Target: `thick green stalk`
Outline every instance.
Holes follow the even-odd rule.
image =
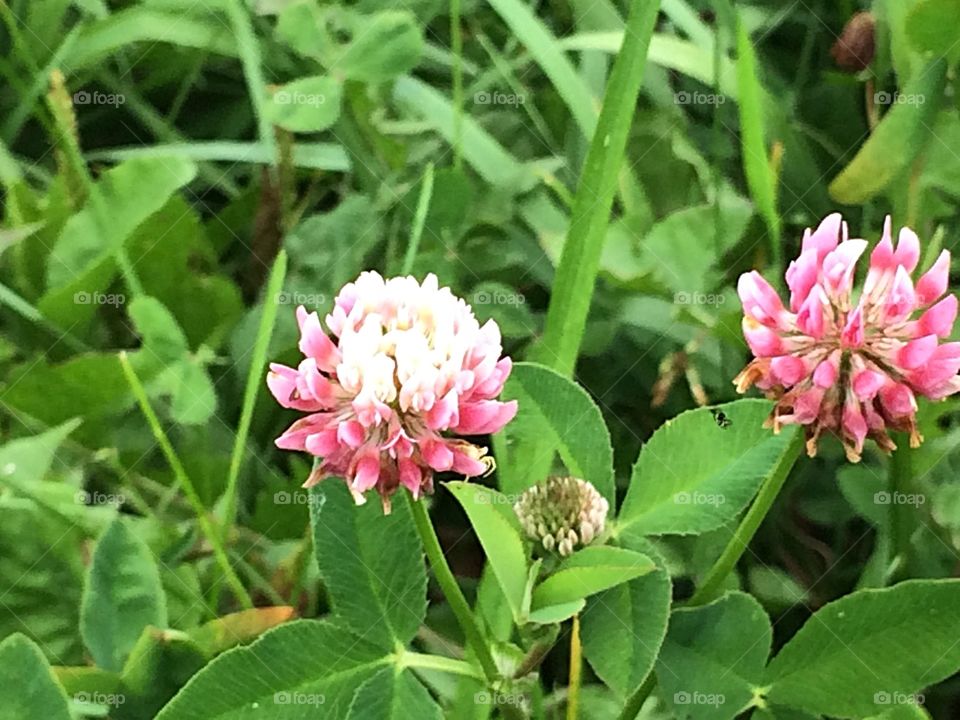
[[[688,602],[688,607],[696,607],[709,603],[719,594],[724,582],[743,554],[775,501],[804,446],[804,434],[795,430],[795,435],[771,475],[767,477],[750,508],[744,516],[730,541],[705,577],[704,581]],[[644,703],[656,686],[656,677],[652,672],[628,699],[618,720],[634,720]]]
[[[398,654],[398,666],[405,668],[414,668],[428,670],[432,670],[474,678],[480,680],[485,680],[484,676],[477,670],[475,666],[465,661],[436,655],[426,654],[404,650]]]
[[[599,268],[601,252],[609,223],[612,204],[618,183],[618,175],[625,153],[626,145],[645,68],[647,52],[659,8],[659,0],[633,0],[627,22],[622,46],[612,69],[603,104],[574,200],[569,230],[553,285],[544,334],[537,359],[566,375],[572,374],[581,342]]]
[[[411,503],[414,520],[428,559],[435,576],[466,638],[468,644],[475,654],[488,681],[493,682],[499,678],[499,672],[486,641],[473,615],[472,611],[455,578],[446,560],[424,503],[420,500]]]

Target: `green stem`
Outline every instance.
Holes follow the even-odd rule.
[[[553,284],[544,332],[535,358],[566,376],[573,374],[599,269],[601,254],[630,129],[636,113],[636,104],[645,69],[647,52],[659,9],[659,0],[633,0],[625,29],[622,45],[612,68],[603,103],[575,195],[568,232]]]
[[[580,625],[579,614],[574,614],[573,619],[570,648],[569,675],[566,720],[576,720],[578,715],[579,695],[582,672],[582,647],[580,637]]]
[[[482,681],[486,678],[476,667],[468,662],[441,656],[407,651],[403,651],[398,656],[398,665],[402,668],[413,668],[429,670],[433,670],[475,678]]]
[[[743,554],[775,501],[804,446],[804,434],[794,430],[795,435],[781,457],[777,465],[761,487],[752,505],[744,516],[730,541],[705,577],[704,581],[686,605],[696,607],[710,602],[719,594],[724,582]],[[656,677],[652,672],[628,699],[618,720],[634,720],[645,702],[656,686]]]
[[[174,473],[177,483],[182,489],[197,516],[200,528],[212,548],[214,555],[238,601],[247,609],[253,608],[253,603],[239,578],[233,570],[223,544],[221,536],[211,520],[209,514],[179,458],[150,403],[145,390],[130,362],[126,352],[121,352],[119,356],[122,368],[133,394],[149,424],[156,440]]]
[[[411,503],[414,521],[435,576],[466,638],[468,644],[474,651],[488,682],[494,682],[500,677],[496,664],[484,637],[462,592],[445,558],[436,534],[423,501],[416,501]]]
[[[433,190],[434,170],[433,164],[429,163],[424,174],[423,180],[410,237],[400,275],[409,275],[412,271],[414,262],[418,251],[428,212]]]
[[[763,483],[752,505],[742,519],[733,536],[687,605],[694,607],[709,603],[719,595],[724,582],[746,550],[783,486],[790,471],[800,455],[804,445],[804,434],[794,429],[795,436],[787,447],[774,470]]]
[[[897,438],[897,448],[892,454],[889,466],[889,507],[890,567],[902,568],[908,557],[911,537],[915,521],[915,509],[904,502],[905,496],[911,492],[911,478],[912,474],[909,443],[905,435]]]
[[[464,98],[463,99],[462,37],[460,0],[451,0],[450,7],[450,26],[453,61],[453,86],[452,90],[453,110],[453,135],[454,167],[460,169],[462,165],[462,121]]]

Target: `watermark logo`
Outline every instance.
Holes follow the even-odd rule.
[[[276,92],[273,96],[274,101],[279,105],[294,105],[301,106],[318,107],[326,103],[326,97],[322,94],[306,93],[298,91],[281,90]]]
[[[301,492],[297,492],[277,491],[273,497],[274,503],[278,505],[317,505],[318,509],[325,501],[325,496],[321,495],[313,495]]]
[[[880,491],[875,493],[873,499],[875,504],[880,505],[898,505],[919,507],[926,503],[926,497],[922,494],[904,493],[897,491],[892,493],[887,491]]]
[[[77,504],[91,506],[109,506],[116,507],[125,504],[125,498],[124,494],[104,493],[97,491],[78,490],[73,498]]]
[[[680,505],[705,505],[717,507],[726,503],[725,494],[717,493],[707,493],[695,491],[693,492],[681,492],[674,494],[673,499],[674,503]]]
[[[918,693],[909,693],[880,691],[874,694],[874,703],[877,705],[891,706],[892,705],[911,705],[916,706],[923,705],[925,701],[925,695]]]
[[[709,693],[680,691],[674,694],[673,699],[674,704],[679,705],[694,705],[711,706],[716,708],[726,703],[725,695],[720,693]]]
[[[81,305],[111,305],[117,307],[125,304],[126,298],[124,294],[109,294],[96,291],[94,292],[79,291],[74,294],[73,299],[74,304]]]
[[[480,105],[499,105],[516,106],[525,104],[525,96],[522,94],[512,94],[497,92],[491,92],[481,91],[474,94],[474,103]]]
[[[680,91],[674,94],[674,102],[678,105],[714,105],[718,106],[726,103],[726,96],[722,94]]]
[[[96,90],[92,91],[81,90],[72,95],[73,104],[77,106],[85,106],[89,105],[98,106],[109,106],[118,107],[124,104],[126,100],[124,95],[119,93],[104,93]]]
[[[726,296],[722,294],[718,294],[697,292],[687,292],[681,291],[674,294],[674,303],[680,305],[709,305],[716,306],[723,305],[726,301]]]
[[[276,295],[276,304],[283,305],[301,305],[309,307],[318,307],[326,304],[327,300],[327,295],[320,293],[281,292]]]
[[[924,94],[907,94],[896,92],[892,93],[881,91],[874,94],[874,103],[877,105],[922,105],[926,103],[926,98]]]
[[[274,694],[273,701],[275,705],[294,705],[317,706],[325,704],[325,695],[317,693],[307,693],[282,691]]]
[[[474,694],[474,702],[478,705],[508,705],[519,706],[523,705],[524,699],[524,695],[520,693],[512,693],[496,691],[482,691]]]
[[[119,707],[125,703],[125,695],[99,692],[80,692],[73,695],[74,702],[84,704],[90,704],[111,707]]]
[[[498,305],[519,306],[525,304],[526,300],[524,294],[498,291],[479,291],[474,293],[472,301],[474,305]]]

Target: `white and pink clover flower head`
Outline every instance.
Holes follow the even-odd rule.
[[[304,486],[308,487],[331,475],[344,478],[358,504],[365,502],[365,492],[376,488],[388,513],[391,495],[402,485],[416,498],[431,491],[434,471],[452,471],[469,477],[487,474],[494,466],[485,449],[459,437],[495,433],[515,416],[517,403],[496,401],[512,368],[510,357],[502,357],[500,329],[492,319],[481,327],[470,307],[430,274],[420,283],[411,276],[386,279],[370,270],[342,288],[325,322],[333,337],[326,335],[317,313],[297,308],[301,336],[299,347],[305,358],[296,369],[272,363],[266,382],[280,405],[307,413],[275,440],[282,449],[305,451],[321,459]]]
[[[815,455],[818,437],[825,430],[839,436],[851,461],[859,461],[865,440],[870,437],[886,452],[896,447],[887,433],[887,428],[909,433],[911,447],[923,441],[916,427],[917,396],[938,400],[960,391],[960,342],[940,342],[951,334],[958,309],[957,297],[947,293],[951,254],[944,250],[929,270],[914,281],[913,275],[920,258],[920,240],[910,228],[901,229],[894,247],[889,216],[885,221],[882,239],[873,250],[862,290],[854,294],[854,276],[857,263],[867,248],[867,240],[848,238],[848,229],[840,214],[833,214],[824,219],[815,231],[806,230],[799,257],[791,262],[785,277],[791,295],[787,308],[773,288],[755,271],[741,275],[737,288],[744,309],[743,332],[755,358],[734,380],[740,393],[755,384],[777,403],[770,420],[775,431],[787,423],[805,426],[808,454]]]

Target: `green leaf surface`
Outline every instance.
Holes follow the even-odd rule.
[[[163,627],[167,623],[166,601],[156,561],[146,543],[135,534],[123,518],[118,517],[109,527],[96,546],[85,584],[81,608],[80,627],[85,644],[99,667],[116,672],[121,671],[128,655],[148,625]]]
[[[909,9],[906,19],[906,33],[915,50],[922,53],[926,52],[941,56],[948,56],[951,62],[955,62],[960,55],[960,25],[956,22],[960,14],[960,0],[921,0]]]
[[[830,603],[818,610],[780,651],[769,665],[765,681],[770,687],[768,696],[774,702],[815,713],[844,718],[864,717],[881,713],[897,698],[899,703],[960,670],[960,643],[942,641],[960,636],[960,580],[910,580],[889,588],[861,590]]]
[[[315,555],[336,618],[366,640],[392,650],[397,643],[405,644],[411,640],[425,617],[427,576],[422,547],[411,516],[407,492],[394,495],[392,512],[385,516],[378,501],[356,506],[344,482],[332,477],[310,491],[310,503]]]
[[[335,720],[346,717],[354,696],[363,683],[391,664],[392,659],[385,655],[382,648],[345,628],[326,621],[303,620],[285,624],[268,632],[252,644],[223,653],[196,674],[159,714],[155,720],[300,720],[314,715]]]
[[[7,442],[0,446],[0,482],[9,483],[22,487],[41,481],[47,474],[54,462],[58,448],[64,441],[82,422],[78,419],[74,419],[35,436],[16,439]]]
[[[75,282],[77,278],[121,247],[124,240],[144,220],[163,206],[174,192],[192,180],[196,173],[196,167],[191,161],[174,156],[162,159],[140,159],[128,161],[105,172],[95,184],[84,208],[68,220],[52,251],[47,268],[47,282],[51,289]],[[98,288],[82,288],[78,291],[92,292]]]
[[[346,716],[347,720],[406,720],[411,717],[420,720],[440,720],[444,717],[440,707],[416,677],[409,672],[398,673],[394,668],[384,668],[364,682],[357,690],[351,702]]]
[[[564,560],[555,571],[533,590],[532,607],[534,611],[548,607],[577,601],[652,572],[655,566],[649,557],[643,554],[622,548],[607,546],[589,546],[576,552]]]
[[[180,360],[189,349],[188,342],[177,321],[161,301],[149,296],[138,296],[128,305],[128,312],[145,347],[162,361],[168,363]]]
[[[67,699],[63,689],[57,682],[51,669],[39,648],[24,635],[17,633],[6,638],[0,645],[0,705],[4,717],[14,720],[41,718],[45,720],[71,720]]]
[[[527,556],[519,525],[510,498],[496,491],[477,484],[464,482],[450,482],[445,485],[463,507],[478,538],[515,618],[520,619],[527,578]]]
[[[622,697],[627,696],[641,684],[652,669],[662,642],[666,634],[672,596],[672,586],[665,562],[647,540],[631,543],[630,549],[641,552],[653,560],[656,566],[652,572],[609,589],[590,598],[581,618],[581,634],[584,656],[602,681]]]
[[[547,367],[532,363],[516,363],[503,391],[504,399],[517,399],[519,413],[505,431],[508,438],[506,463],[501,460],[501,487],[507,493],[518,493],[543,481],[551,473],[554,454],[558,452],[569,473],[593,484],[613,507],[615,500],[612,442],[600,410],[586,391],[579,385]],[[536,456],[511,453],[510,449],[518,446],[531,448],[535,443],[538,451]]]
[[[671,615],[669,628],[657,664],[657,677],[667,703],[678,716],[691,720],[729,720],[740,714],[752,701],[755,687],[761,682],[772,641],[772,628],[766,613],[757,601],[746,593],[732,592],[703,607],[677,609]]]
[[[301,78],[276,88],[267,107],[269,117],[274,124],[292,132],[310,133],[325,130],[334,124],[340,115],[341,87],[337,81],[327,76],[311,76]]]
[[[642,448],[633,470],[630,485],[617,522],[617,532],[630,535],[697,534],[714,529],[735,518],[751,499],[764,479],[772,473],[788,449],[797,428],[784,428],[778,435],[762,426],[771,409],[771,403],[764,400],[745,399],[712,408],[703,408],[683,413],[660,427]],[[718,424],[711,410],[722,412],[730,422],[725,428]]]
[[[907,83],[899,94],[877,93],[889,102],[895,102],[851,161],[830,184],[829,191],[832,198],[838,202],[851,205],[865,202],[889,186],[911,163],[924,146],[934,124],[944,88],[947,64],[943,59],[935,59]]]

